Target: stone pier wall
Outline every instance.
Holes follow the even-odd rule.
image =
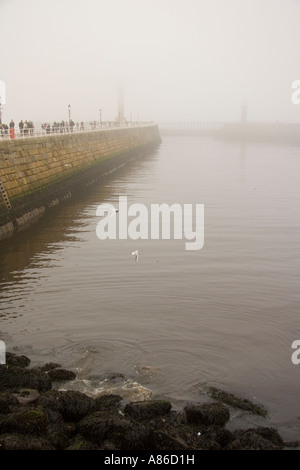
[[[16,140],[0,141],[0,240],[4,239],[25,228],[46,212],[50,208],[68,198],[77,191],[95,182],[104,175],[113,171],[131,159],[140,155],[149,148],[159,144],[161,141],[158,126],[148,126],[86,132],[81,133],[52,135],[41,137],[29,137]]]

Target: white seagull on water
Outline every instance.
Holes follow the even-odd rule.
[[[135,261],[137,262],[139,259],[139,251],[137,250],[131,253],[133,254],[131,255],[135,256]]]

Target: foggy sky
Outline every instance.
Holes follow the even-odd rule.
[[[74,120],[99,120],[100,108],[103,120],[114,120],[117,115],[117,100],[119,83],[123,82],[125,118],[164,122],[239,121],[243,100],[247,102],[249,120],[276,121],[300,121],[300,106],[291,103],[292,82],[300,78],[300,0],[47,0],[0,0],[0,42],[1,46],[0,79],[6,83],[6,104],[3,108],[2,121],[8,123],[12,117],[17,122],[21,119],[48,121],[68,119],[67,105],[71,103],[71,115]]]

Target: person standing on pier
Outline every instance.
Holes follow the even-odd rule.
[[[28,124],[27,120],[25,120],[24,124],[23,128],[24,126],[23,132],[24,136],[27,136],[28,134]]]
[[[22,120],[19,122],[19,126],[20,134],[23,138],[23,134],[24,124]]]
[[[9,125],[10,131],[9,130],[10,138],[10,139],[14,139],[15,137],[15,124],[12,118]]]

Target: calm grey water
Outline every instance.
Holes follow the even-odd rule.
[[[129,400],[152,396],[170,398],[176,407],[190,401],[206,401],[205,386],[213,385],[264,405],[270,414],[266,420],[236,411],[232,414],[234,423],[274,425],[289,439],[300,438],[300,365],[294,365],[291,360],[293,340],[300,339],[299,316],[300,164],[299,147],[250,144],[245,146],[198,137],[164,137],[161,146],[142,160],[136,161],[115,173],[87,193],[52,210],[46,218],[14,239],[3,242],[0,248],[1,258],[0,299],[1,303],[0,334],[9,349],[30,356],[33,365],[53,361],[78,371],[78,380],[68,385],[91,394],[105,390],[127,392]],[[99,240],[96,235],[96,226],[100,219],[96,215],[97,206],[102,203],[113,203],[117,208],[119,196],[128,196],[128,204],[142,203],[149,207],[153,203],[205,204],[205,242],[202,251],[185,251],[184,240]],[[140,250],[140,259],[136,263],[130,253],[136,249]],[[107,379],[114,373],[124,374],[125,378]]]

